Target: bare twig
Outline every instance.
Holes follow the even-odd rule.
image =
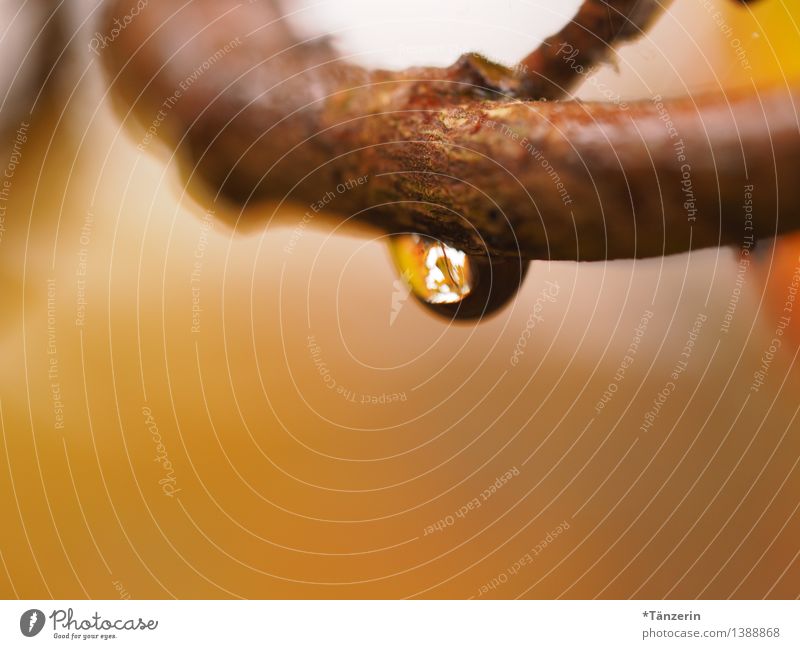
[[[521,61],[516,69],[520,78],[519,96],[530,99],[558,99],[586,75],[595,66],[604,62],[612,55],[614,46],[641,36],[671,0],[585,0],[574,18],[558,33],[548,38],[535,50]]]

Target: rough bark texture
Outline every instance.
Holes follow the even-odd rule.
[[[412,231],[433,235],[475,254],[581,260],[654,256],[707,246],[741,243],[747,234],[742,207],[746,186],[752,186],[755,236],[762,237],[800,227],[800,192],[794,170],[800,148],[795,91],[779,90],[628,104],[626,109],[616,105],[518,100],[522,96],[550,95],[556,86],[531,83],[540,69],[557,81],[558,92],[569,85],[574,68],[541,47],[514,71],[470,53],[447,69],[419,68],[401,72],[371,71],[341,61],[324,39],[298,45],[269,2],[239,4],[230,0],[162,0],[149,3],[101,53],[117,96],[187,160],[189,177],[199,178],[225,198],[241,205],[266,198],[318,205],[392,231]],[[613,37],[629,38],[652,19],[655,2],[609,2],[621,16],[587,47],[585,65],[604,58]],[[111,18],[129,15],[137,0],[116,0],[108,13]],[[592,0],[581,11],[597,8]]]

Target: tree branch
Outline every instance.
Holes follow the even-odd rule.
[[[567,93],[571,87],[591,72],[594,67],[607,61],[613,54],[614,47],[624,42],[639,38],[672,0],[585,0],[576,15],[562,30],[548,38],[535,50],[521,61],[516,68],[520,81],[519,97],[530,99],[557,99]]]
[[[746,235],[768,236],[800,227],[800,193],[793,169],[800,147],[796,110],[797,92],[772,90],[627,105],[518,101],[518,96],[549,94],[553,85],[529,82],[539,73],[553,76],[559,88],[570,85],[569,68],[559,70],[552,46],[536,50],[516,72],[470,53],[448,68],[416,68],[398,72],[362,69],[337,58],[325,39],[297,44],[269,2],[239,4],[233,0],[164,0],[148,4],[102,53],[118,96],[138,114],[141,123],[184,154],[191,178],[198,178],[239,206],[267,198],[313,206],[332,193],[326,207],[392,232],[411,231],[432,235],[474,254],[581,260],[652,256],[723,244],[742,244]],[[653,18],[655,2],[607,2],[617,12],[604,33],[588,19],[575,28],[601,35],[597,44],[633,36]],[[746,187],[752,186],[754,231],[746,231],[742,208]],[[582,46],[588,64],[607,55],[607,45]],[[117,0],[109,15],[126,16],[137,0]],[[597,2],[587,1],[581,8],[597,18]]]

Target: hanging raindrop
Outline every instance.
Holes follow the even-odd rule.
[[[432,238],[417,234],[399,234],[391,236],[389,245],[392,258],[400,274],[406,281],[412,294],[423,304],[436,313],[450,319],[475,319],[488,316],[504,306],[515,296],[528,268],[529,261],[512,258],[492,258],[468,254]]]

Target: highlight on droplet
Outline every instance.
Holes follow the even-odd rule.
[[[394,235],[391,240],[391,252],[396,264],[416,297],[431,304],[454,304],[459,302],[472,292],[473,271],[467,254],[432,238],[417,234]]]
[[[404,233],[391,236],[389,245],[391,256],[399,273],[417,300],[438,314],[451,319],[473,319],[487,316],[502,308],[515,296],[528,268],[528,261],[517,258],[491,258],[487,256],[471,255],[434,238],[414,233]]]

